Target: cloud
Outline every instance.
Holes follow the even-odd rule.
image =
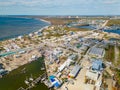
[[[120,3],[120,1],[118,0],[104,0],[103,3],[108,4],[113,4]]]
[[[22,13],[24,14],[28,13],[33,14],[56,14],[54,13],[67,14],[71,13],[74,14],[88,14],[86,13],[92,14],[96,14],[96,13],[98,14],[105,13],[107,14],[115,12],[115,13],[119,13],[120,9],[120,0],[0,0],[0,13],[11,13],[17,14],[18,12],[18,14]],[[5,11],[6,9],[6,12]]]
[[[90,3],[95,0],[74,0],[76,1],[70,0],[4,0],[4,3],[3,0],[0,0],[0,5],[5,6],[9,5],[7,6],[13,5],[20,5],[31,6],[42,5],[46,6],[44,5],[50,5],[48,6],[52,5],[50,6],[55,5],[58,6],[56,5],[60,6],[64,6],[78,4],[83,4]]]
[[[10,2],[6,1],[2,2],[0,0],[0,6],[6,6],[15,5],[17,3],[15,2]]]

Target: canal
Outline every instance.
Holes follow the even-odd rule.
[[[27,79],[29,79],[31,77],[35,79],[36,78],[40,75],[44,73],[46,71],[41,71],[41,68],[44,63],[44,57],[41,57],[37,60],[22,66],[17,69],[16,69],[12,71],[7,75],[6,75],[2,78],[0,80],[0,90],[16,90],[21,87],[22,87],[26,88],[27,86],[24,81]],[[44,84],[40,83],[35,87],[30,90],[49,90]]]

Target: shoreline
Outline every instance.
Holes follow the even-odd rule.
[[[16,35],[3,38],[0,39],[0,42],[7,40],[15,39],[19,37],[20,36],[22,36],[28,35],[36,32],[40,32],[43,31],[43,30],[51,25],[51,22],[43,19],[34,18],[24,17],[16,17],[14,18],[19,18],[32,19],[38,20],[44,22],[48,24],[49,25],[46,25],[42,27],[35,31],[33,31],[29,33],[25,34],[21,34],[21,35],[20,34]]]
[[[29,34],[32,34],[35,35],[36,32],[42,32],[44,29],[48,28],[50,26],[50,24],[43,27],[39,29],[36,31],[27,34],[24,34],[24,35],[19,35],[13,38],[5,39],[4,40],[0,40],[0,42],[9,41],[9,40],[17,39],[18,37],[22,37],[23,38],[24,35],[26,35],[29,36]],[[3,63],[4,67],[6,67],[5,70],[8,70],[8,72],[10,72],[20,67],[19,67],[29,63],[29,62],[28,60],[25,60],[23,62],[19,63],[19,65],[17,65],[15,67],[10,66],[10,67],[6,67],[7,65],[6,66]],[[43,20],[42,21],[47,23],[47,21]],[[5,57],[0,57],[1,58],[1,60]],[[12,54],[13,56],[17,54]],[[41,19],[39,19],[41,21]],[[1,61],[1,62],[3,62]],[[9,69],[11,69],[9,70]],[[34,18],[35,19],[35,18]],[[22,48],[21,48],[22,49]],[[33,51],[34,52],[34,51]],[[7,52],[6,52],[7,53]],[[8,55],[9,56],[9,55]],[[31,61],[32,62],[32,61]],[[14,62],[13,63],[14,63]]]
[[[51,24],[51,22],[43,19],[40,19],[40,20],[49,24]]]

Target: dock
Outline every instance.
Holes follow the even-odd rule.
[[[34,87],[34,86],[40,82],[41,82],[45,83],[41,80],[44,78],[48,79],[47,78],[47,74],[45,73],[44,73],[41,75],[30,83],[29,83],[27,88],[25,88],[21,87],[16,90],[29,90]]]

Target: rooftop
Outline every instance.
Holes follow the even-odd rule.
[[[92,47],[89,52],[89,54],[98,55],[99,56],[103,56],[104,52],[104,49],[102,48]]]
[[[99,71],[103,70],[103,62],[100,60],[95,60],[92,64],[92,70],[96,70]]]

